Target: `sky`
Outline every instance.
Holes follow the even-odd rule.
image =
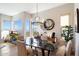
[[[11,22],[9,21],[4,21],[3,26],[2,28],[5,29],[10,29],[11,26]]]

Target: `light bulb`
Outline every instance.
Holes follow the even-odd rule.
[[[40,19],[41,18],[37,16],[36,19],[36,21],[39,21]]]

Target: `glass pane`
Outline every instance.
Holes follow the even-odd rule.
[[[10,30],[11,28],[11,21],[3,21],[2,30]]]
[[[39,34],[39,30],[40,30],[38,25],[36,24],[32,24],[32,26],[33,36],[35,36]]]
[[[4,20],[2,23],[2,27],[1,34],[1,38],[2,40],[7,38],[8,39],[9,39],[9,35],[8,37],[9,33],[9,32],[11,28],[11,21],[7,20]]]
[[[61,16],[61,26],[64,26],[69,25],[69,15],[63,15],[65,16]]]
[[[30,35],[30,21],[31,20],[27,19],[25,25],[26,23],[25,27],[26,26],[25,30],[26,28],[26,37],[29,37]]]
[[[15,26],[15,30],[21,30],[22,28],[22,20],[20,19],[14,22],[16,23],[14,24]]]

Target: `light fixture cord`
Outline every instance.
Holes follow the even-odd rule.
[[[36,14],[38,18],[38,3],[36,3],[36,11],[37,9]]]

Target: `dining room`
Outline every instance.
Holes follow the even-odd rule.
[[[72,3],[22,3],[18,4],[16,3],[12,4],[8,3],[9,4],[5,3],[2,3],[4,4],[0,4],[0,6],[2,9],[0,16],[1,20],[0,21],[0,39],[1,37],[0,42],[0,56],[75,56],[75,44],[74,33],[75,29],[73,28],[75,28],[74,19],[74,4]],[[6,11],[3,10],[7,9],[6,10]],[[2,12],[3,11],[5,12]]]

